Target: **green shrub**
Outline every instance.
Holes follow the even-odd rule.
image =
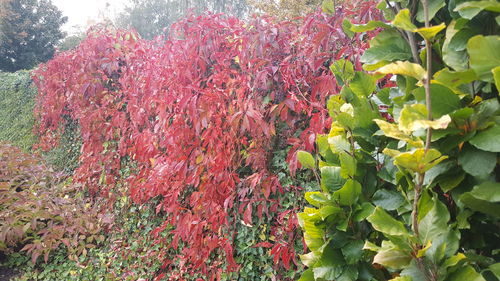
[[[499,280],[500,257],[498,223],[500,211],[500,192],[498,156],[500,149],[500,108],[498,90],[500,83],[500,40],[498,24],[500,3],[496,1],[444,1],[420,2],[414,1],[383,1],[378,7],[384,11],[387,22],[371,22],[365,25],[355,25],[344,21],[345,33],[364,32],[377,28],[383,29],[370,43],[370,47],[361,58],[363,68],[371,73],[356,71],[349,60],[338,60],[331,68],[343,90],[328,101],[328,109],[334,121],[330,133],[317,137],[318,157],[302,151],[297,155],[303,167],[318,168],[321,174],[320,191],[306,193],[305,198],[311,205],[298,215],[310,253],[301,256],[302,261],[308,268],[299,280],[381,280],[408,281]],[[378,80],[388,74],[393,75],[389,80]]]
[[[6,73],[0,72],[0,140],[9,142],[26,150],[30,150],[36,141],[36,138],[32,132],[34,121],[33,111],[35,100],[36,90],[32,83],[29,71],[20,71],[13,73]]]

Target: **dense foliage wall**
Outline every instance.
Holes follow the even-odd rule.
[[[43,148],[50,149],[60,141],[67,119],[78,122],[83,143],[74,179],[84,184],[91,194],[107,197],[111,203],[117,199],[116,189],[126,180],[130,197],[137,203],[159,200],[155,211],[166,216],[165,223],[150,234],[160,241],[162,232],[171,224],[173,237],[170,247],[178,250],[178,255],[168,257],[158,275],[174,279],[198,272],[211,279],[220,278],[227,271],[236,271],[242,267],[234,260],[236,239],[243,229],[260,229],[263,242],[249,241],[247,247],[269,248],[276,266],[296,267],[297,220],[294,213],[300,205],[286,203],[283,194],[295,193],[296,187],[283,186],[271,166],[274,150],[289,150],[285,154],[290,172],[293,176],[297,168],[296,151],[300,149],[314,150],[315,135],[330,128],[330,120],[324,106],[327,96],[340,89],[329,69],[331,61],[344,57],[352,59],[359,69],[359,59],[366,44],[366,35],[349,37],[340,29],[343,17],[349,17],[355,22],[366,22],[379,16],[373,12],[374,2],[364,2],[355,6],[346,4],[330,16],[318,12],[306,18],[303,23],[275,22],[267,18],[254,18],[248,24],[234,18],[208,14],[198,17],[193,16],[176,23],[167,41],[147,41],[130,32],[98,29],[92,30],[78,48],[58,55],[34,73],[34,79],[40,91],[36,110],[37,128]],[[287,276],[274,276],[283,281]],[[270,224],[262,228],[264,220]]]
[[[19,71],[14,73],[6,73],[0,72],[0,140],[12,143],[28,151],[36,143],[36,138],[33,132],[34,119],[33,112],[35,103],[36,89],[32,83],[30,71]]]
[[[310,205],[298,214],[308,252],[300,257],[307,268],[299,281],[330,280],[452,281],[457,280],[496,281],[500,278],[498,217],[500,213],[500,141],[500,50],[499,1],[412,1],[382,1],[378,6],[384,13],[385,21],[373,21],[361,26],[345,20],[344,29],[347,34],[363,33],[374,29],[381,31],[370,41],[370,46],[361,58],[364,71],[356,71],[351,61],[343,59],[333,62],[332,71],[343,86],[336,96],[330,98],[327,105],[333,121],[329,133],[317,137],[318,155],[314,156],[304,151],[298,154],[303,165],[321,174],[320,188],[304,195]],[[391,77],[390,83],[380,83],[379,78]]]

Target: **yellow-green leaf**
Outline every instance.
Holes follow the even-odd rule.
[[[428,27],[419,28],[415,30],[417,32],[423,37],[426,39],[431,40],[441,31],[446,28],[446,24],[442,23],[439,25]]]
[[[427,171],[442,161],[448,158],[447,156],[442,156],[438,150],[434,149],[429,149],[426,153],[424,148],[419,148],[411,152],[407,152],[401,153],[394,157],[394,164],[401,167],[411,170],[417,173],[423,173]]]
[[[412,135],[407,134],[400,130],[396,124],[392,124],[382,120],[376,119],[374,119],[374,121],[380,128],[384,133],[385,136],[393,138],[404,141],[411,145],[415,147],[423,147],[423,141],[419,139],[413,139]]]
[[[418,28],[411,21],[410,13],[409,9],[403,9],[399,11],[399,12],[395,17],[392,23],[394,26],[408,31],[414,31]]]
[[[393,74],[410,76],[415,78],[418,80],[423,80],[426,76],[426,72],[422,66],[418,64],[407,61],[399,61],[386,65],[380,68],[375,72],[386,74]]]
[[[408,134],[417,130],[422,129],[426,129],[430,128],[435,129],[446,129],[451,121],[451,117],[448,115],[442,115],[439,119],[435,120],[427,120],[427,110],[424,104],[414,104],[412,105],[405,105],[403,109],[400,114],[398,121],[400,130]]]

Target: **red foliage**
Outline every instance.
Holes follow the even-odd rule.
[[[183,264],[215,279],[221,272],[217,258],[209,265],[206,261],[215,251],[224,252],[231,271],[238,267],[233,259],[232,234],[229,227],[237,218],[228,214],[236,200],[244,222],[252,225],[252,218],[278,210],[279,203],[270,199],[271,194],[283,191],[277,178],[268,170],[268,160],[277,141],[293,146],[287,158],[292,175],[297,168],[296,149],[314,150],[315,134],[329,129],[330,121],[324,105],[328,96],[337,92],[338,87],[328,68],[331,61],[345,56],[356,62],[368,42],[358,35],[351,40],[341,30],[342,20],[347,15],[359,22],[371,19],[373,2],[364,2],[355,7],[338,8],[336,15],[327,16],[318,12],[304,19],[303,24],[288,22],[274,23],[270,18],[254,18],[248,23],[218,15],[191,16],[176,24],[168,40],[146,41],[129,32],[94,30],[77,49],[60,54],[36,71],[34,77],[39,93],[37,110],[41,147],[54,147],[61,132],[63,117],[78,120],[83,141],[79,167],[75,173],[75,179],[85,183],[91,193],[113,198],[113,188],[119,177],[124,159],[134,162],[136,172],[128,178],[131,196],[135,202],[144,202],[156,197],[163,198],[156,210],[168,212],[167,223],[175,225],[173,247],[182,241],[188,244],[182,251]],[[281,233],[272,251],[286,268],[295,257],[292,238],[297,226],[296,218],[287,213],[280,216]],[[287,124],[286,130],[277,135],[275,126],[282,121]],[[251,173],[241,174],[240,167],[248,167]],[[292,136],[301,131],[299,138]],[[252,213],[256,205],[257,214]]]

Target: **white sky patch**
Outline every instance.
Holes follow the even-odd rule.
[[[114,19],[117,13],[121,11],[128,2],[128,0],[52,0],[53,4],[57,6],[62,11],[63,15],[68,17],[68,20],[62,29],[70,34],[81,31],[85,31],[89,25],[99,22],[107,18],[110,19]]]

